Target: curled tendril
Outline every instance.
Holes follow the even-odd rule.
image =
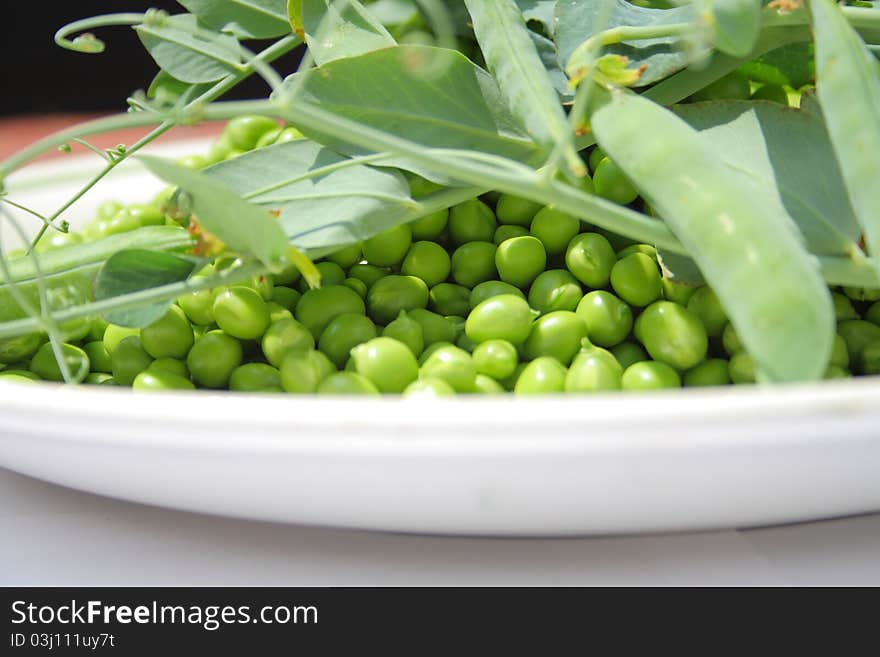
[[[101,27],[112,26],[139,25],[149,20],[157,24],[167,20],[167,13],[159,10],[150,10],[145,14],[129,13],[110,14],[76,21],[64,26],[57,31],[54,38],[57,45],[67,49],[82,53],[93,54],[102,53],[105,49],[105,43],[87,30]],[[72,39],[68,37],[77,33],[82,33]]]

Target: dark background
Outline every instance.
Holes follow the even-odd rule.
[[[95,34],[105,42],[107,47],[103,54],[92,55],[69,51],[55,45],[53,38],[57,29],[69,22],[101,14],[128,12],[142,12],[150,8],[164,9],[170,13],[181,13],[186,10],[173,0],[53,0],[47,3],[36,0],[22,0],[4,3],[3,32],[0,42],[0,57],[4,63],[0,116],[40,113],[99,111],[125,111],[125,100],[134,90],[146,88],[159,69],[143,48],[135,32],[128,27],[112,27],[95,30]],[[244,98],[263,97],[268,93],[265,84],[255,76],[235,89],[227,98]],[[296,55],[289,55],[278,62],[279,71],[290,72],[296,64]],[[259,49],[260,43],[248,43],[252,48]]]

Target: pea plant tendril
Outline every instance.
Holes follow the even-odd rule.
[[[0,163],[0,210],[29,246],[0,252],[0,365],[20,378],[27,367],[51,380],[173,388],[204,387],[355,393],[580,392],[733,382],[795,382],[880,369],[880,197],[874,181],[880,173],[880,9],[872,2],[726,0],[658,1],[401,0],[255,0],[241,4],[180,0],[181,12],[118,13],[79,20],[57,30],[60,47],[99,56],[106,47],[95,33],[111,27],[130,27],[159,67],[154,80],[134,80],[127,112],[83,123],[40,140]],[[76,143],[100,158],[101,166],[73,195],[48,212],[18,200],[15,172],[51,149],[69,150]],[[84,195],[132,157],[170,186],[150,203],[103,207],[81,232],[68,224]],[[209,152],[174,162],[141,151],[173,128],[209,120],[229,121]],[[132,126],[150,129],[138,141],[104,150],[88,141],[93,136]],[[225,101],[223,95],[253,74],[266,81],[266,98]],[[303,51],[296,70],[279,70],[278,59],[299,46]],[[145,375],[152,362],[181,362],[175,372]],[[260,362],[242,362],[247,340],[261,344]],[[34,231],[23,231],[17,221],[39,220]]]

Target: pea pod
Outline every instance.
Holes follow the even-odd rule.
[[[593,113],[591,123],[602,149],[619,164],[686,247],[721,300],[748,351],[752,354],[764,378],[770,381],[795,381],[821,378],[831,352],[834,329],[833,303],[816,261],[807,252],[789,217],[761,204],[746,180],[732,174],[710,144],[700,139],[699,134],[671,112],[644,98],[619,89],[602,95],[604,103]]]
[[[471,17],[476,37],[490,70],[496,79],[513,113],[526,128],[529,134],[549,152],[560,147],[572,173],[580,177],[586,172],[574,146],[574,133],[570,128],[558,96],[536,49],[522,14],[515,0],[464,0]]]
[[[708,0],[707,16],[712,35],[712,41],[716,48],[722,52],[735,57],[745,57],[751,52],[757,42],[761,29],[761,15],[762,3],[758,0]]]
[[[815,36],[815,53],[818,98],[825,116],[830,136],[856,216],[864,231],[868,248],[873,256],[880,256],[880,189],[877,185],[876,173],[880,165],[880,79],[876,62],[861,39],[849,24],[838,6],[831,0],[809,0],[809,5]]]

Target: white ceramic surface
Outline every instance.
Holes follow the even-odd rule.
[[[880,380],[865,380],[770,388],[742,387],[654,394],[533,399],[454,399],[428,403],[396,400],[344,400],[212,393],[140,394],[118,389],[0,384],[0,465],[46,480],[123,499],[223,515],[314,524],[414,532],[493,535],[571,535],[739,527],[797,521],[880,510]],[[61,171],[78,175],[58,180],[58,164],[43,165],[9,183],[18,199],[48,208],[76,178],[90,174],[89,166],[71,167],[69,162]],[[143,199],[148,192],[142,173],[114,177],[86,201],[92,205],[102,198]]]

